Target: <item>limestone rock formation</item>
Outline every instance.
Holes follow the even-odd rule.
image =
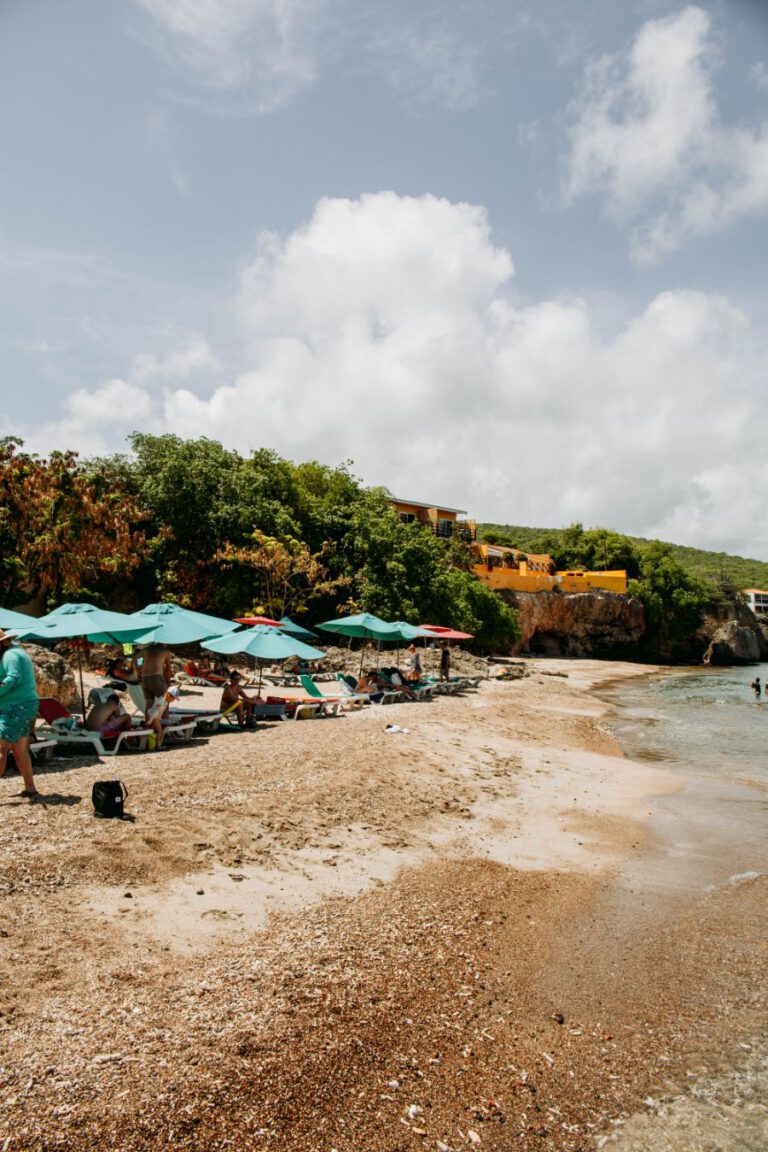
[[[748,609],[748,616],[743,611],[721,623],[712,630],[711,639],[703,658],[705,664],[722,665],[757,663],[768,658],[768,638],[764,628]]]
[[[636,658],[636,646],[644,633],[646,625],[644,607],[638,599],[605,591],[571,594],[552,591],[532,593],[505,593],[504,598],[517,609],[522,635],[516,650],[552,656]]]
[[[34,664],[38,694],[42,696],[53,696],[68,708],[79,705],[79,687],[73,670],[62,656],[39,645],[29,644],[25,646]]]

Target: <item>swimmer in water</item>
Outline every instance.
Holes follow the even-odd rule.
[[[760,679],[759,677],[756,677],[754,681],[750,685],[758,699],[761,695],[762,689]]]

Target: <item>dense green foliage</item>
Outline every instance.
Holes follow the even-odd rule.
[[[364,489],[345,464],[333,469],[315,462],[296,465],[265,449],[244,457],[205,437],[189,442],[172,435],[136,434],[131,437],[132,454],[82,462],[72,454],[53,454],[48,461],[24,454],[18,442],[6,442],[0,461],[0,556],[0,602],[8,607],[36,597],[41,608],[75,596],[131,608],[162,598],[228,616],[256,613],[278,617],[286,612],[310,622],[367,609],[389,619],[446,624],[474,634],[478,648],[507,651],[519,634],[515,612],[473,575],[469,550],[417,526],[402,524],[385,491]]]
[[[629,581],[629,592],[641,598],[645,606],[648,634],[656,639],[659,649],[673,659],[701,622],[705,609],[713,598],[713,591],[683,569],[664,544],[656,542],[641,551],[639,577]]]

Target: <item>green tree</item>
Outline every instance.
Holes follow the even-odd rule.
[[[682,648],[701,624],[705,610],[711,599],[711,590],[691,575],[674,559],[668,546],[655,542],[641,554],[639,579],[630,581],[629,592],[639,597],[645,606],[648,636],[655,642],[661,655],[673,659],[677,650]]]
[[[135,453],[134,475],[137,492],[151,512],[153,531],[145,560],[154,572],[158,594],[192,606],[223,607],[216,556],[226,547],[247,547],[255,528],[274,536],[290,535],[296,532],[296,523],[291,513],[291,466],[273,453],[261,452],[246,460],[214,441],[202,438],[188,442],[172,435],[154,436],[135,433],[130,440]],[[246,585],[241,590],[242,603],[250,603],[250,591]],[[233,598],[230,586],[226,599]]]

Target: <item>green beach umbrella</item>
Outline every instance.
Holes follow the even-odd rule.
[[[64,639],[83,638],[91,642],[108,644],[129,642],[141,640],[151,629],[146,623],[137,623],[132,616],[99,608],[87,603],[67,603],[38,619],[25,618],[25,627],[17,629],[17,635],[55,641]]]
[[[397,656],[396,663],[399,664],[399,653],[401,641],[406,642],[410,642],[418,639],[430,637],[434,638],[434,634],[423,628],[404,621],[396,621],[391,623],[390,627],[397,630],[399,634],[397,642]]]
[[[295,638],[283,633],[274,627],[263,625],[258,625],[251,628],[206,640],[201,643],[201,647],[217,653],[226,655],[245,654],[253,656],[256,661],[270,661],[279,662],[294,656],[307,660],[321,660],[325,654],[320,650],[312,647]],[[261,688],[261,667],[259,663],[259,693]]]
[[[102,609],[86,603],[73,603],[62,605],[47,615],[31,622],[28,617],[26,627],[13,630],[18,638],[51,641],[83,638],[93,643],[114,644],[144,640],[149,631],[147,625],[138,625],[131,616]],[[82,655],[79,647],[77,653],[83,715],[85,721],[85,700],[82,670]]]
[[[139,626],[154,630],[144,642],[161,644],[171,647],[195,642],[233,632],[238,628],[238,624],[230,620],[190,610],[170,602],[149,605],[143,609],[130,615],[129,619]]]
[[[423,638],[435,638],[435,634],[427,629],[409,623],[404,621],[391,622],[390,627],[398,632],[398,640],[411,641]]]
[[[22,613],[7,609],[0,608],[0,628],[5,629],[21,630],[28,627],[32,624],[37,623],[35,619]]]
[[[370,613],[361,613],[319,624],[317,628],[326,631],[350,637],[374,640],[378,643],[389,641],[395,642],[400,639],[400,634],[395,627],[382,619]],[[363,650],[361,650],[361,670],[363,663]]]
[[[308,629],[292,621],[288,616],[283,616],[278,623],[278,627],[282,632],[287,633],[299,639],[306,640],[314,640],[319,639],[315,633]]]
[[[350,637],[384,641],[395,641],[401,636],[396,628],[386,621],[370,613],[360,613],[354,615],[325,622],[316,626],[318,629]]]

